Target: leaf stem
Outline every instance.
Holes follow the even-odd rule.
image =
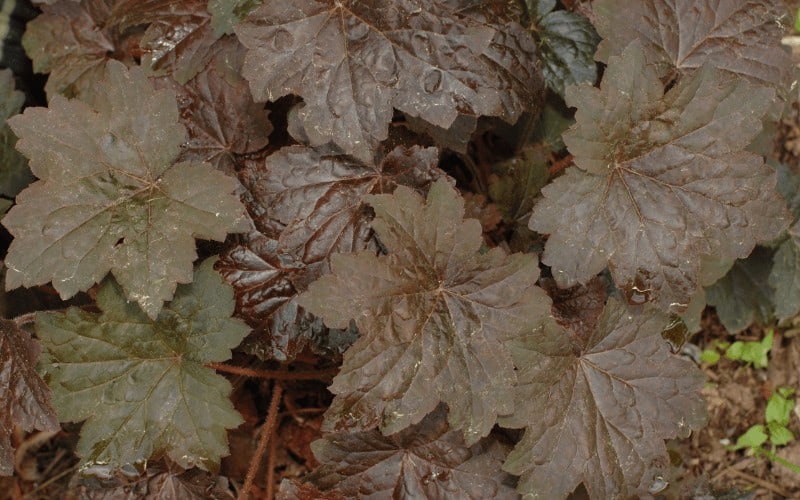
[[[278,418],[278,409],[280,404],[283,388],[279,383],[275,383],[270,404],[265,422],[261,430],[261,434],[257,449],[247,473],[245,482],[238,500],[246,500],[253,485],[256,473],[259,467],[271,437],[274,433]],[[267,498],[272,498],[268,494]],[[271,469],[268,473],[272,473]]]
[[[338,373],[338,369],[299,371],[291,372],[279,370],[265,370],[235,366],[229,365],[222,363],[209,363],[205,366],[221,372],[234,374],[254,378],[273,380],[326,380]]]
[[[548,177],[552,178],[553,177],[562,170],[569,166],[573,160],[573,155],[570,154],[552,164],[548,170]]]

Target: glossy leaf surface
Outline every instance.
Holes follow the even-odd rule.
[[[519,498],[513,488],[504,483],[510,478],[499,468],[508,450],[493,438],[485,438],[471,447],[465,444],[461,433],[447,429],[446,411],[435,411],[417,424],[390,436],[384,436],[376,430],[353,433],[334,433],[312,443],[312,448],[321,465],[307,480],[327,494],[338,493],[344,498],[447,499],[456,491],[461,499],[514,499]]]
[[[740,75],[760,83],[782,88],[787,84],[791,73],[791,64],[788,51],[782,50],[779,43],[786,30],[785,25],[789,21],[785,4],[779,0],[599,0],[593,3],[597,30],[603,39],[598,50],[599,59],[606,62],[610,56],[621,53],[630,42],[637,40],[642,44],[648,61],[657,65],[660,74],[665,75],[676,69],[683,72],[692,71],[706,65]]]
[[[496,116],[514,123],[520,113],[535,103],[541,88],[541,79],[535,72],[536,46],[529,34],[519,26],[494,23],[482,16],[483,12],[460,12],[472,2],[431,0],[326,1],[302,0],[289,4],[280,0],[266,0],[234,28],[239,39],[249,50],[243,71],[257,100],[273,100],[291,93],[302,96],[306,104],[300,115],[313,145],[322,145],[332,140],[346,152],[366,161],[371,160],[377,144],[386,138],[394,107],[442,128],[449,128],[459,115]],[[504,12],[506,1],[485,2],[483,9]]]
[[[233,292],[213,269],[213,261],[207,260],[198,269],[191,284],[181,286],[170,302],[153,321],[134,303],[128,302],[119,286],[110,279],[105,281],[98,292],[97,302],[102,312],[97,314],[71,308],[63,313],[38,313],[36,323],[37,333],[47,351],[41,362],[42,374],[53,392],[53,403],[61,419],[67,421],[85,421],[76,450],[85,468],[96,465],[110,468],[139,463],[163,454],[184,468],[195,466],[215,471],[221,457],[228,453],[226,430],[237,426],[243,421],[228,398],[232,385],[204,365],[210,362],[226,360],[250,329],[240,321],[230,317],[234,308]]]
[[[110,270],[125,290],[126,296],[139,303],[151,318],[156,318],[164,300],[170,300],[177,284],[191,281],[195,237],[223,241],[228,232],[247,229],[243,205],[232,193],[236,182],[205,163],[174,163],[186,134],[179,122],[175,96],[167,91],[154,91],[139,69],[127,70],[120,62],[111,61],[93,105],[56,96],[47,108],[31,108],[8,121],[19,138],[18,147],[30,160],[31,171],[40,179],[17,196],[17,204],[2,221],[14,237],[7,258],[6,289],[51,282],[64,299],[99,282]]]
[[[587,85],[573,86],[567,94],[568,105],[577,107],[576,124],[563,137],[577,165],[543,189],[544,198],[534,209],[529,228],[550,235],[542,261],[552,267],[556,281],[563,287],[584,283],[608,265],[618,286],[630,293],[632,302],[655,301],[660,307],[678,312],[684,309],[696,289],[699,261],[691,256],[712,255],[722,258],[742,258],[749,254],[755,243],[777,237],[791,219],[775,188],[775,173],[757,156],[744,150],[760,128],[760,116],[766,111],[774,92],[706,67],[665,92],[653,67],[646,64],[645,54],[638,42],[631,44],[620,57],[611,57],[600,90]]]
[[[34,429],[51,431],[60,429],[58,418],[50,402],[50,390],[34,369],[41,349],[38,343],[26,332],[21,330],[13,321],[0,318],[0,475],[7,476],[13,474],[15,466],[14,451],[11,440],[16,425],[28,432]]]
[[[554,325],[536,331],[512,344],[514,360],[519,369],[515,412],[511,417],[501,420],[501,425],[526,428],[525,435],[508,457],[504,469],[521,476],[518,490],[524,495],[545,498],[566,498],[582,481],[591,498],[627,498],[645,494],[661,471],[670,466],[663,439],[686,435],[705,424],[705,402],[699,393],[705,377],[691,362],[671,353],[668,343],[659,337],[669,320],[668,316],[649,308],[630,308],[611,298],[593,330],[569,331]]]
[[[388,255],[377,256],[372,252],[333,255],[330,272],[312,284],[298,302],[323,319],[328,327],[343,328],[353,319],[362,335],[346,353],[341,370],[330,389],[337,395],[326,416],[325,429],[367,429],[378,424],[383,433],[394,433],[418,422],[442,401],[449,405],[449,421],[455,430],[463,429],[468,445],[488,434],[497,417],[513,411],[513,387],[516,378],[510,354],[502,341],[524,333],[548,314],[549,303],[543,291],[534,285],[539,270],[534,256],[527,254],[507,255],[498,248],[481,255],[478,251],[482,243],[480,223],[473,219],[463,220],[464,201],[443,179],[433,184],[426,201],[409,188],[399,186],[393,195],[374,195],[366,198],[377,214],[373,226]]]

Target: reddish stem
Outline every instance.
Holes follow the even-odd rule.
[[[569,154],[560,160],[552,164],[548,170],[548,176],[553,177],[562,170],[569,166],[573,161],[573,155]]]
[[[262,426],[260,439],[254,456],[247,473],[244,485],[240,494],[239,500],[246,500],[249,496],[250,490],[252,489],[255,477],[260,465],[271,437],[273,437],[277,422],[278,410],[280,405],[283,388],[280,384],[276,383],[273,388],[272,396],[267,416],[264,425]],[[267,498],[272,498],[270,493]]]
[[[274,380],[326,380],[338,373],[338,369],[302,371],[291,372],[279,370],[264,370],[228,365],[221,363],[208,363],[206,366],[218,371],[255,378]]]

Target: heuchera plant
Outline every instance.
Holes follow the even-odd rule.
[[[707,302],[717,306],[724,324],[734,331],[800,312],[799,175],[788,166],[767,164],[759,132],[779,117],[790,87],[791,64],[779,43],[786,15],[781,0],[596,0],[574,12],[551,0],[234,0],[40,0],[41,14],[28,25],[23,42],[37,72],[47,73],[47,106],[25,108],[9,71],[0,72],[3,224],[13,238],[5,254],[5,289],[52,286],[62,300],[83,297],[68,309],[36,313],[32,332],[25,317],[0,321],[0,474],[14,473],[12,428],[54,430],[63,422],[83,422],[77,447],[82,474],[139,468],[166,456],[176,466],[215,471],[229,451],[226,432],[243,422],[230,400],[231,384],[213,370],[233,355],[290,370],[297,355],[339,365],[322,430],[312,449],[320,465],[306,477],[282,483],[282,498],[406,497],[410,498],[564,498],[582,483],[591,499],[620,498],[657,493],[669,464],[665,439],[684,436],[706,424],[702,374],[693,362],[675,353]]]

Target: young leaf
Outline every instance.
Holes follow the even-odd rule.
[[[790,418],[796,402],[790,398],[791,392],[787,395],[785,392],[781,395],[780,391],[774,393],[769,399],[765,411],[766,423],[775,423],[785,427],[789,425]]]
[[[659,470],[669,465],[664,439],[686,434],[705,425],[705,403],[699,393],[705,377],[692,363],[671,353],[669,345],[660,336],[670,317],[651,308],[630,308],[611,297],[594,331],[566,331],[554,324],[517,339],[511,347],[519,377],[514,415],[501,419],[501,426],[527,427],[523,438],[509,456],[504,469],[521,477],[518,489],[523,495],[544,498],[565,498],[581,481],[592,498],[626,498],[646,493]]]
[[[13,475],[15,466],[14,452],[10,438],[16,425],[26,431],[37,430],[60,430],[58,418],[50,402],[50,391],[34,369],[40,353],[40,346],[28,333],[20,330],[12,320],[0,319],[0,403],[0,468],[0,476]]]
[[[540,0],[532,10],[535,14],[532,27],[539,43],[543,63],[542,72],[547,86],[563,97],[566,86],[586,81],[593,84],[597,78],[596,64],[593,57],[600,38],[588,19],[579,14],[562,10],[552,11],[555,2],[547,0]]]
[[[406,499],[451,497],[455,491],[463,499],[515,499],[519,496],[507,484],[509,477],[501,469],[501,464],[508,450],[496,440],[487,437],[471,447],[466,445],[460,432],[449,430],[446,421],[446,412],[442,410],[430,414],[417,424],[390,436],[383,436],[380,432],[373,430],[363,432],[330,434],[312,444],[312,450],[322,465],[306,479],[326,494],[339,493],[345,498],[385,498]]]
[[[742,258],[750,253],[756,242],[777,237],[791,219],[775,188],[775,174],[759,156],[743,151],[760,128],[760,117],[768,107],[773,91],[704,67],[691,78],[683,79],[665,94],[654,68],[647,65],[642,47],[634,41],[620,57],[611,57],[600,90],[585,84],[571,87],[567,93],[568,105],[577,107],[576,124],[563,136],[577,164],[543,190],[544,199],[535,207],[529,224],[533,230],[550,235],[542,260],[551,267],[561,288],[586,282],[608,264],[615,280],[635,304],[654,299],[661,308],[679,311],[685,308],[697,287],[700,255],[714,255],[720,258]]]
[[[98,86],[94,105],[54,96],[48,108],[31,108],[8,121],[20,139],[17,148],[30,159],[31,170],[40,179],[17,196],[17,204],[2,221],[14,237],[8,252],[6,289],[51,282],[64,299],[95,284],[111,271],[122,286],[127,297],[138,302],[151,318],[156,318],[164,300],[170,300],[177,284],[191,281],[195,237],[222,241],[228,232],[247,230],[244,208],[233,192],[236,182],[205,163],[174,163],[186,134],[179,122],[174,94],[167,91],[154,91],[139,68],[127,69],[119,62],[109,61],[104,82]]]
[[[169,74],[180,84],[185,84],[207,65],[214,53],[215,44],[220,36],[216,34],[211,24],[212,18],[206,7],[208,0],[117,0],[108,23],[121,32],[138,25],[148,25],[139,43],[142,50],[141,65],[149,76],[159,76]]]
[[[756,247],[751,255],[744,259],[736,260],[727,274],[705,290],[707,303],[715,307],[721,322],[730,333],[738,333],[754,323],[765,325],[774,320],[777,297],[776,290],[767,282],[772,270],[773,250],[762,247]]]
[[[256,100],[273,100],[291,93],[301,96],[307,104],[299,114],[313,146],[333,141],[347,153],[370,162],[377,144],[386,138],[394,107],[447,130],[459,115],[500,117],[513,123],[521,113],[535,104],[542,88],[540,76],[532,69],[536,67],[536,45],[527,32],[517,25],[499,25],[490,19],[484,22],[459,11],[469,2],[461,1],[425,0],[411,3],[395,0],[382,0],[378,2],[298,0],[289,9],[284,0],[266,0],[234,28],[241,42],[249,49],[243,70]],[[485,9],[502,11],[507,1],[492,0]]]
[[[488,191],[491,198],[497,205],[506,223],[515,225],[529,214],[533,206],[534,199],[548,180],[547,160],[546,153],[542,147],[535,145],[523,149],[519,156],[505,161],[493,166],[494,175],[490,179],[491,183]]]
[[[748,363],[752,363],[756,368],[766,368],[768,364],[768,354],[772,347],[773,337],[773,332],[770,328],[762,341],[737,341],[732,343],[727,349],[725,354],[727,358],[736,361],[740,360]]]
[[[153,321],[134,303],[128,302],[118,285],[111,279],[104,281],[97,295],[97,303],[102,312],[97,314],[71,308],[63,313],[38,313],[36,321],[37,332],[47,351],[40,364],[44,378],[53,391],[53,404],[64,421],[85,421],[76,450],[84,467],[99,463],[113,468],[136,463],[164,454],[184,468],[196,466],[215,471],[221,457],[228,453],[226,430],[237,426],[243,421],[228,398],[231,388],[227,380],[205,367],[206,363],[225,360],[250,330],[240,320],[229,318],[234,308],[233,292],[213,269],[213,260],[208,260],[198,267],[191,284],[179,286],[174,298]]]
[[[299,297],[298,303],[323,319],[328,327],[345,328],[354,319],[361,336],[345,354],[343,366],[330,389],[336,396],[326,416],[324,430],[367,429],[377,424],[385,434],[394,433],[418,422],[442,401],[448,403],[452,429],[464,429],[467,445],[488,434],[498,417],[513,410],[513,388],[516,378],[510,354],[502,341],[527,331],[549,314],[549,301],[543,291],[534,285],[539,273],[535,256],[528,254],[505,255],[499,247],[479,254],[482,241],[480,223],[473,219],[463,220],[463,199],[442,179],[432,185],[426,202],[412,190],[400,185],[392,195],[376,195],[365,197],[377,213],[373,227],[389,255],[376,256],[373,252],[333,255],[330,273],[311,284],[308,291]]]
[[[115,48],[111,37],[106,28],[111,0],[105,1],[81,2],[62,0],[49,5],[43,5],[41,14],[27,24],[22,43],[28,56],[32,59],[34,71],[38,73],[50,73],[45,88],[49,100],[60,94],[70,97],[78,97],[85,98],[93,89],[94,84],[102,78],[106,62]]]
[[[771,444],[775,446],[783,446],[790,443],[794,440],[794,435],[789,429],[784,426],[774,422],[766,424],[769,432],[769,439]]]
[[[674,68],[683,71],[695,70],[706,64],[783,90],[787,88],[792,66],[789,54],[780,47],[780,40],[785,31],[784,22],[788,21],[786,6],[781,0],[649,0],[598,0],[592,3],[597,30],[603,39],[598,49],[598,59],[608,61],[609,57],[621,53],[632,41],[637,40],[642,44],[648,61],[657,65],[661,75],[667,74]],[[620,29],[627,26],[632,29]]]
[[[752,426],[743,434],[738,438],[736,443],[732,448],[732,450],[736,450],[746,448],[756,449],[761,447],[767,441],[768,437],[765,430],[765,426],[760,424]]]

